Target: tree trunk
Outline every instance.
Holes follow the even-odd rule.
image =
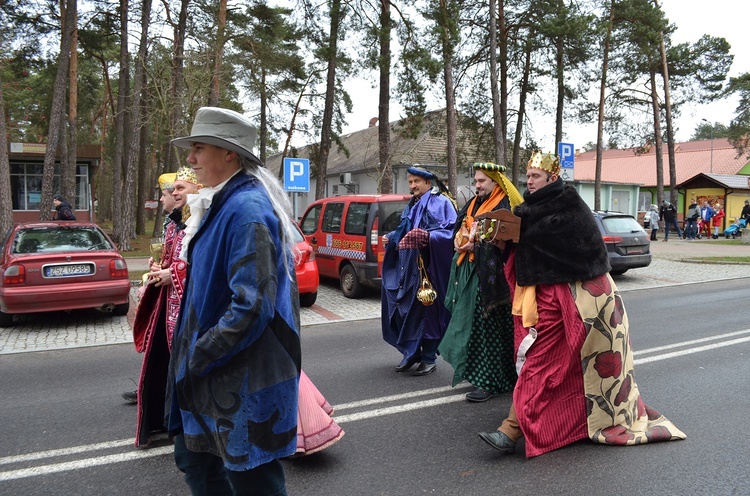
[[[447,151],[448,187],[453,196],[457,196],[457,124],[455,91],[452,62],[454,55],[454,47],[449,18],[450,12],[448,4],[449,0],[440,0],[440,11],[439,15],[443,65],[443,73],[445,89],[447,141]]]
[[[210,92],[208,106],[219,106],[220,100],[220,88],[222,64],[225,41],[225,33],[227,21],[227,0],[219,0],[219,9],[217,23],[217,31],[216,44],[214,56],[214,66],[212,71]]]
[[[65,94],[67,87],[69,64],[72,39],[72,32],[75,23],[72,17],[75,10],[71,5],[76,0],[61,0],[61,14],[64,9],[64,20],[61,31],[61,46],[56,77],[53,88],[52,102],[46,151],[44,160],[42,184],[42,193],[40,207],[40,220],[45,221],[51,219],[54,173],[54,168],[56,160],[61,128],[64,124],[65,106],[66,99]],[[67,2],[66,6],[62,2]]]
[[[661,115],[654,69],[650,69],[650,76],[651,96],[654,125],[654,141],[656,162],[657,196],[657,205],[661,205],[664,199],[663,168],[662,143],[661,132]],[[651,63],[650,67],[655,67]]]
[[[495,152],[495,162],[507,166],[506,162],[507,156],[506,141],[506,137],[502,132],[501,122],[505,120],[501,113],[501,98],[498,85],[499,81],[498,74],[497,53],[498,53],[496,1],[499,1],[502,10],[502,0],[489,0],[489,23],[490,45],[489,50],[490,70],[491,92],[493,119],[493,128]]]
[[[76,179],[77,173],[77,139],[78,119],[77,114],[78,96],[77,75],[78,77],[77,38],[77,1],[74,0],[71,6],[74,10],[72,16],[74,20],[71,45],[69,77],[68,134],[65,167],[61,167],[61,193],[65,198],[69,200],[74,210],[78,207],[78,192],[76,188],[77,183]],[[89,204],[80,206],[88,210]]]
[[[5,106],[3,96],[3,82],[0,76],[0,232],[5,233],[13,226],[13,214],[11,192],[9,162],[5,112]]]
[[[379,174],[380,178],[378,192],[386,194],[393,192],[393,174],[390,153],[390,132],[389,119],[391,60],[391,33],[390,0],[381,0],[379,41],[380,45],[379,72],[378,140],[379,146]]]
[[[519,105],[516,128],[514,138],[513,154],[514,174],[518,171],[518,164],[520,163],[521,143],[523,132],[523,127],[527,97],[529,93],[531,66],[531,57],[532,47],[528,42],[525,47],[525,58],[519,93]],[[518,184],[518,176],[513,180],[514,184]]]
[[[679,195],[677,189],[676,166],[673,123],[672,116],[669,75],[668,66],[663,31],[660,35],[660,49],[662,72],[664,91],[664,101],[666,112],[667,139],[670,185],[670,201],[678,210],[682,208],[678,205]],[[659,8],[658,2],[654,0],[655,7]]]
[[[261,82],[259,94],[260,106],[259,152],[258,158],[265,164],[266,158],[266,153],[268,138],[268,119],[267,115],[268,109],[268,95],[266,89],[266,82],[267,74],[265,69],[261,67]]]
[[[328,66],[326,84],[326,91],[321,134],[319,159],[316,186],[316,200],[325,197],[326,191],[326,186],[327,164],[331,143],[331,135],[333,116],[333,109],[335,101],[335,93],[336,89],[335,85],[337,50],[337,41],[339,33],[339,29],[342,19],[341,0],[332,0],[330,14],[330,27],[328,51]]]
[[[609,18],[604,40],[602,71],[600,87],[600,93],[597,124],[597,149],[595,169],[594,210],[601,210],[601,180],[603,152],[603,137],[604,115],[606,92],[609,56],[611,37],[614,21],[614,0],[611,0],[609,8]]]
[[[505,21],[504,0],[498,0],[498,7],[497,18],[499,22],[498,31],[500,38],[499,42],[500,82],[500,122],[495,121],[495,126],[499,126],[503,141],[507,140],[508,92],[508,34]],[[519,170],[519,163],[514,159],[511,176],[514,184],[518,184]],[[502,164],[507,166],[507,145],[501,151],[501,156],[498,158]]]
[[[115,115],[115,148],[112,167],[113,171],[113,239],[120,247],[129,247],[130,240],[122,211],[125,200],[123,193],[123,174],[124,166],[127,162],[125,138],[128,127],[127,119],[128,113],[128,93],[130,89],[128,39],[128,0],[120,0],[120,47],[119,74],[117,107]],[[127,209],[132,212],[132,208]]]

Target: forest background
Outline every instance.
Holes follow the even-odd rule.
[[[671,42],[676,26],[669,22],[657,0],[412,0],[405,2],[382,0],[271,1],[187,0],[136,1],[80,0],[0,0],[0,231],[12,225],[8,154],[8,142],[46,143],[41,205],[52,204],[55,159],[60,158],[60,193],[69,198],[75,195],[76,145],[100,144],[103,158],[92,182],[100,219],[113,221],[113,236],[121,250],[129,250],[136,235],[161,228],[160,218],[146,226],[145,200],[153,196],[155,180],[163,172],[176,170],[185,161],[169,139],[187,134],[197,108],[207,105],[236,109],[251,118],[259,128],[258,155],[264,162],[270,154],[295,155],[295,146],[313,144],[312,172],[317,178],[316,198],[323,196],[329,151],[337,146],[353,103],[346,83],[367,74],[376,86],[379,151],[378,182],[382,193],[393,191],[389,146],[393,133],[418,134],[428,107],[438,101],[445,114],[447,181],[453,191],[467,140],[473,152],[507,165],[507,174],[517,181],[530,151],[540,147],[532,115],[545,115],[554,125],[555,143],[563,140],[563,126],[596,122],[596,139],[583,147],[598,151],[596,189],[598,193],[602,151],[607,148],[669,146],[668,164],[656,153],[657,179],[667,167],[674,202],[674,123],[682,109],[697,102],[711,102],[734,95],[739,103],[731,122],[697,125],[693,138],[728,137],[739,153],[747,153],[750,124],[750,72],[728,77],[734,55],[725,38],[706,35],[692,42]],[[657,185],[659,203],[663,198],[665,184]],[[50,210],[41,208],[40,219],[48,219]],[[399,119],[403,126],[381,125]]]

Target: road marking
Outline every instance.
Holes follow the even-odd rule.
[[[662,351],[670,349],[679,348],[686,346],[698,344],[710,341],[714,341],[720,339],[725,339],[750,333],[750,328],[745,330],[742,330],[728,333],[721,335],[712,336],[688,341],[646,349],[634,352],[634,356]]]
[[[0,472],[0,481],[5,481],[51,474],[110,464],[123,462],[170,454],[174,451],[173,446],[168,446],[146,450],[141,450],[112,455],[83,459],[71,462],[66,462],[39,466],[3,472]]]
[[[132,451],[119,454],[93,457],[70,462],[57,463],[22,469],[0,472],[0,481],[4,481],[39,476],[97,466],[173,454],[173,445]],[[400,413],[463,401],[465,397],[464,393],[460,394],[369,410],[335,417],[336,422],[340,424]],[[133,444],[133,438],[113,441],[5,457],[0,458],[0,465],[89,452],[120,447]],[[681,350],[635,359],[635,364],[650,363],[730,346],[750,341],[750,335],[740,338],[698,346]],[[343,410],[442,393],[459,389],[447,386],[353,402],[333,406],[335,410]],[[750,329],[642,350],[636,354],[646,354],[723,339],[750,334]]]

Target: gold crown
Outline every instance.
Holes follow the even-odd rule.
[[[174,182],[176,178],[176,173],[165,173],[160,175],[158,179],[158,187],[163,190],[172,189],[174,188]]]
[[[192,168],[187,166],[183,166],[177,171],[176,176],[176,180],[183,180],[194,184],[198,184],[197,178]]]
[[[554,154],[548,153],[542,153],[541,151],[537,151],[532,156],[527,165],[527,169],[532,168],[536,168],[544,170],[553,174],[559,174],[561,168],[560,165],[559,160]]]

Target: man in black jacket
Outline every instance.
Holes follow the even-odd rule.
[[[674,226],[680,239],[683,235],[678,225],[677,220],[677,211],[674,205],[664,199],[664,201],[659,213],[660,220],[664,220],[665,234],[663,241],[667,242],[671,226]]]

